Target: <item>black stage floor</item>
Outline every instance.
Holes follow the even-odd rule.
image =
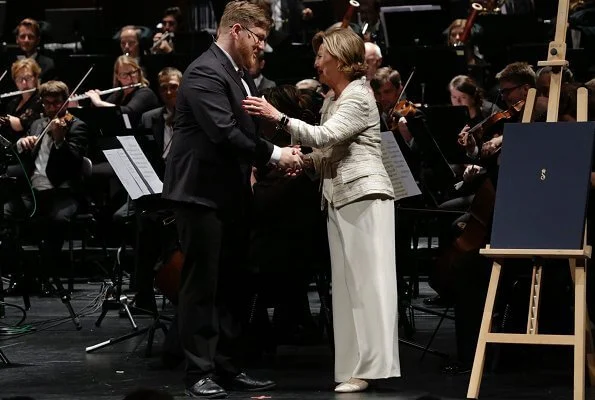
[[[30,396],[36,399],[121,399],[139,386],[164,390],[177,397],[183,397],[182,370],[167,370],[159,367],[159,355],[163,334],[157,334],[152,358],[145,357],[146,337],[140,337],[88,354],[84,351],[87,346],[130,332],[130,325],[127,319],[119,317],[117,311],[110,311],[100,328],[93,326],[98,313],[82,318],[83,330],[77,331],[70,320],[61,325],[25,336],[8,338],[0,335],[0,347],[14,365],[0,369],[0,398],[19,396]],[[401,399],[415,399],[424,395],[432,395],[442,399],[465,399],[469,374],[453,376],[441,374],[442,359],[428,354],[420,361],[421,352],[404,345],[400,346],[402,378],[375,383],[369,391],[358,394],[334,394],[332,375],[333,363],[332,354],[324,339],[319,344],[298,346],[284,345],[279,347],[276,354],[254,363],[247,368],[252,375],[276,380],[278,386],[276,390],[262,394],[230,392],[230,398],[255,399],[343,399],[347,400],[380,398]],[[493,370],[488,366],[482,383],[481,398],[514,400],[545,399],[572,399],[572,356],[569,349],[546,352],[522,349],[518,352],[508,352],[506,367]],[[66,309],[59,299],[32,297],[32,308],[27,317],[26,324],[66,316]],[[455,355],[454,323],[446,320],[434,342],[435,349]],[[415,340],[425,344],[438,321],[437,317],[416,312],[416,329]],[[77,311],[94,300],[100,289],[97,284],[77,284],[73,304]],[[13,309],[7,309],[7,317],[1,323],[13,323],[19,314]],[[136,320],[140,328],[149,325],[152,319],[138,316]],[[8,297],[7,301],[22,305],[22,298]],[[313,293],[311,299],[312,310],[317,311],[317,301]],[[595,390],[587,389],[587,398],[595,399]],[[421,292],[429,295],[429,289],[424,285]]]

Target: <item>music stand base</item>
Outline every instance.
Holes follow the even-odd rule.
[[[10,366],[11,364],[11,363],[2,350],[1,348],[0,350],[0,365],[5,366]]]
[[[106,341],[90,346],[85,349],[86,353],[91,353],[101,349],[127,340],[148,333],[148,339],[146,351],[146,356],[148,357],[151,355],[152,347],[155,331],[161,328],[166,335],[168,330],[163,321],[161,321],[160,317],[157,317],[154,322],[154,323],[147,327],[140,329],[134,331],[116,338],[111,338]]]

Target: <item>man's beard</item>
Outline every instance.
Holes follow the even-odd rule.
[[[240,49],[240,53],[243,65],[243,66],[247,71],[256,65],[257,58],[256,60],[256,55],[252,47],[253,46],[245,46]]]

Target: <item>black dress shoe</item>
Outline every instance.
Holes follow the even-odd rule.
[[[228,386],[231,390],[244,391],[262,391],[271,389],[276,386],[275,382],[268,380],[258,380],[250,377],[244,373],[240,373],[234,377],[228,378],[225,382],[225,386]]]
[[[443,300],[440,295],[435,295],[437,296],[430,297],[423,300],[423,303],[428,306],[447,306],[447,302]]]
[[[187,388],[185,392],[187,397],[203,398],[207,399],[211,399],[226,398],[227,394],[223,388],[221,387],[210,378],[203,378],[193,385],[191,387]]]

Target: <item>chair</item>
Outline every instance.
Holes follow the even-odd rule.
[[[93,207],[92,202],[85,198],[81,198],[81,206],[77,212],[70,218],[68,226],[68,243],[70,267],[68,282],[68,291],[72,294],[74,287],[75,241],[77,235],[81,240],[81,259],[83,263],[86,258],[87,239],[91,236],[91,227],[96,224],[95,214],[92,209]],[[81,172],[83,180],[87,179],[91,176],[93,164],[89,158],[83,157]]]

